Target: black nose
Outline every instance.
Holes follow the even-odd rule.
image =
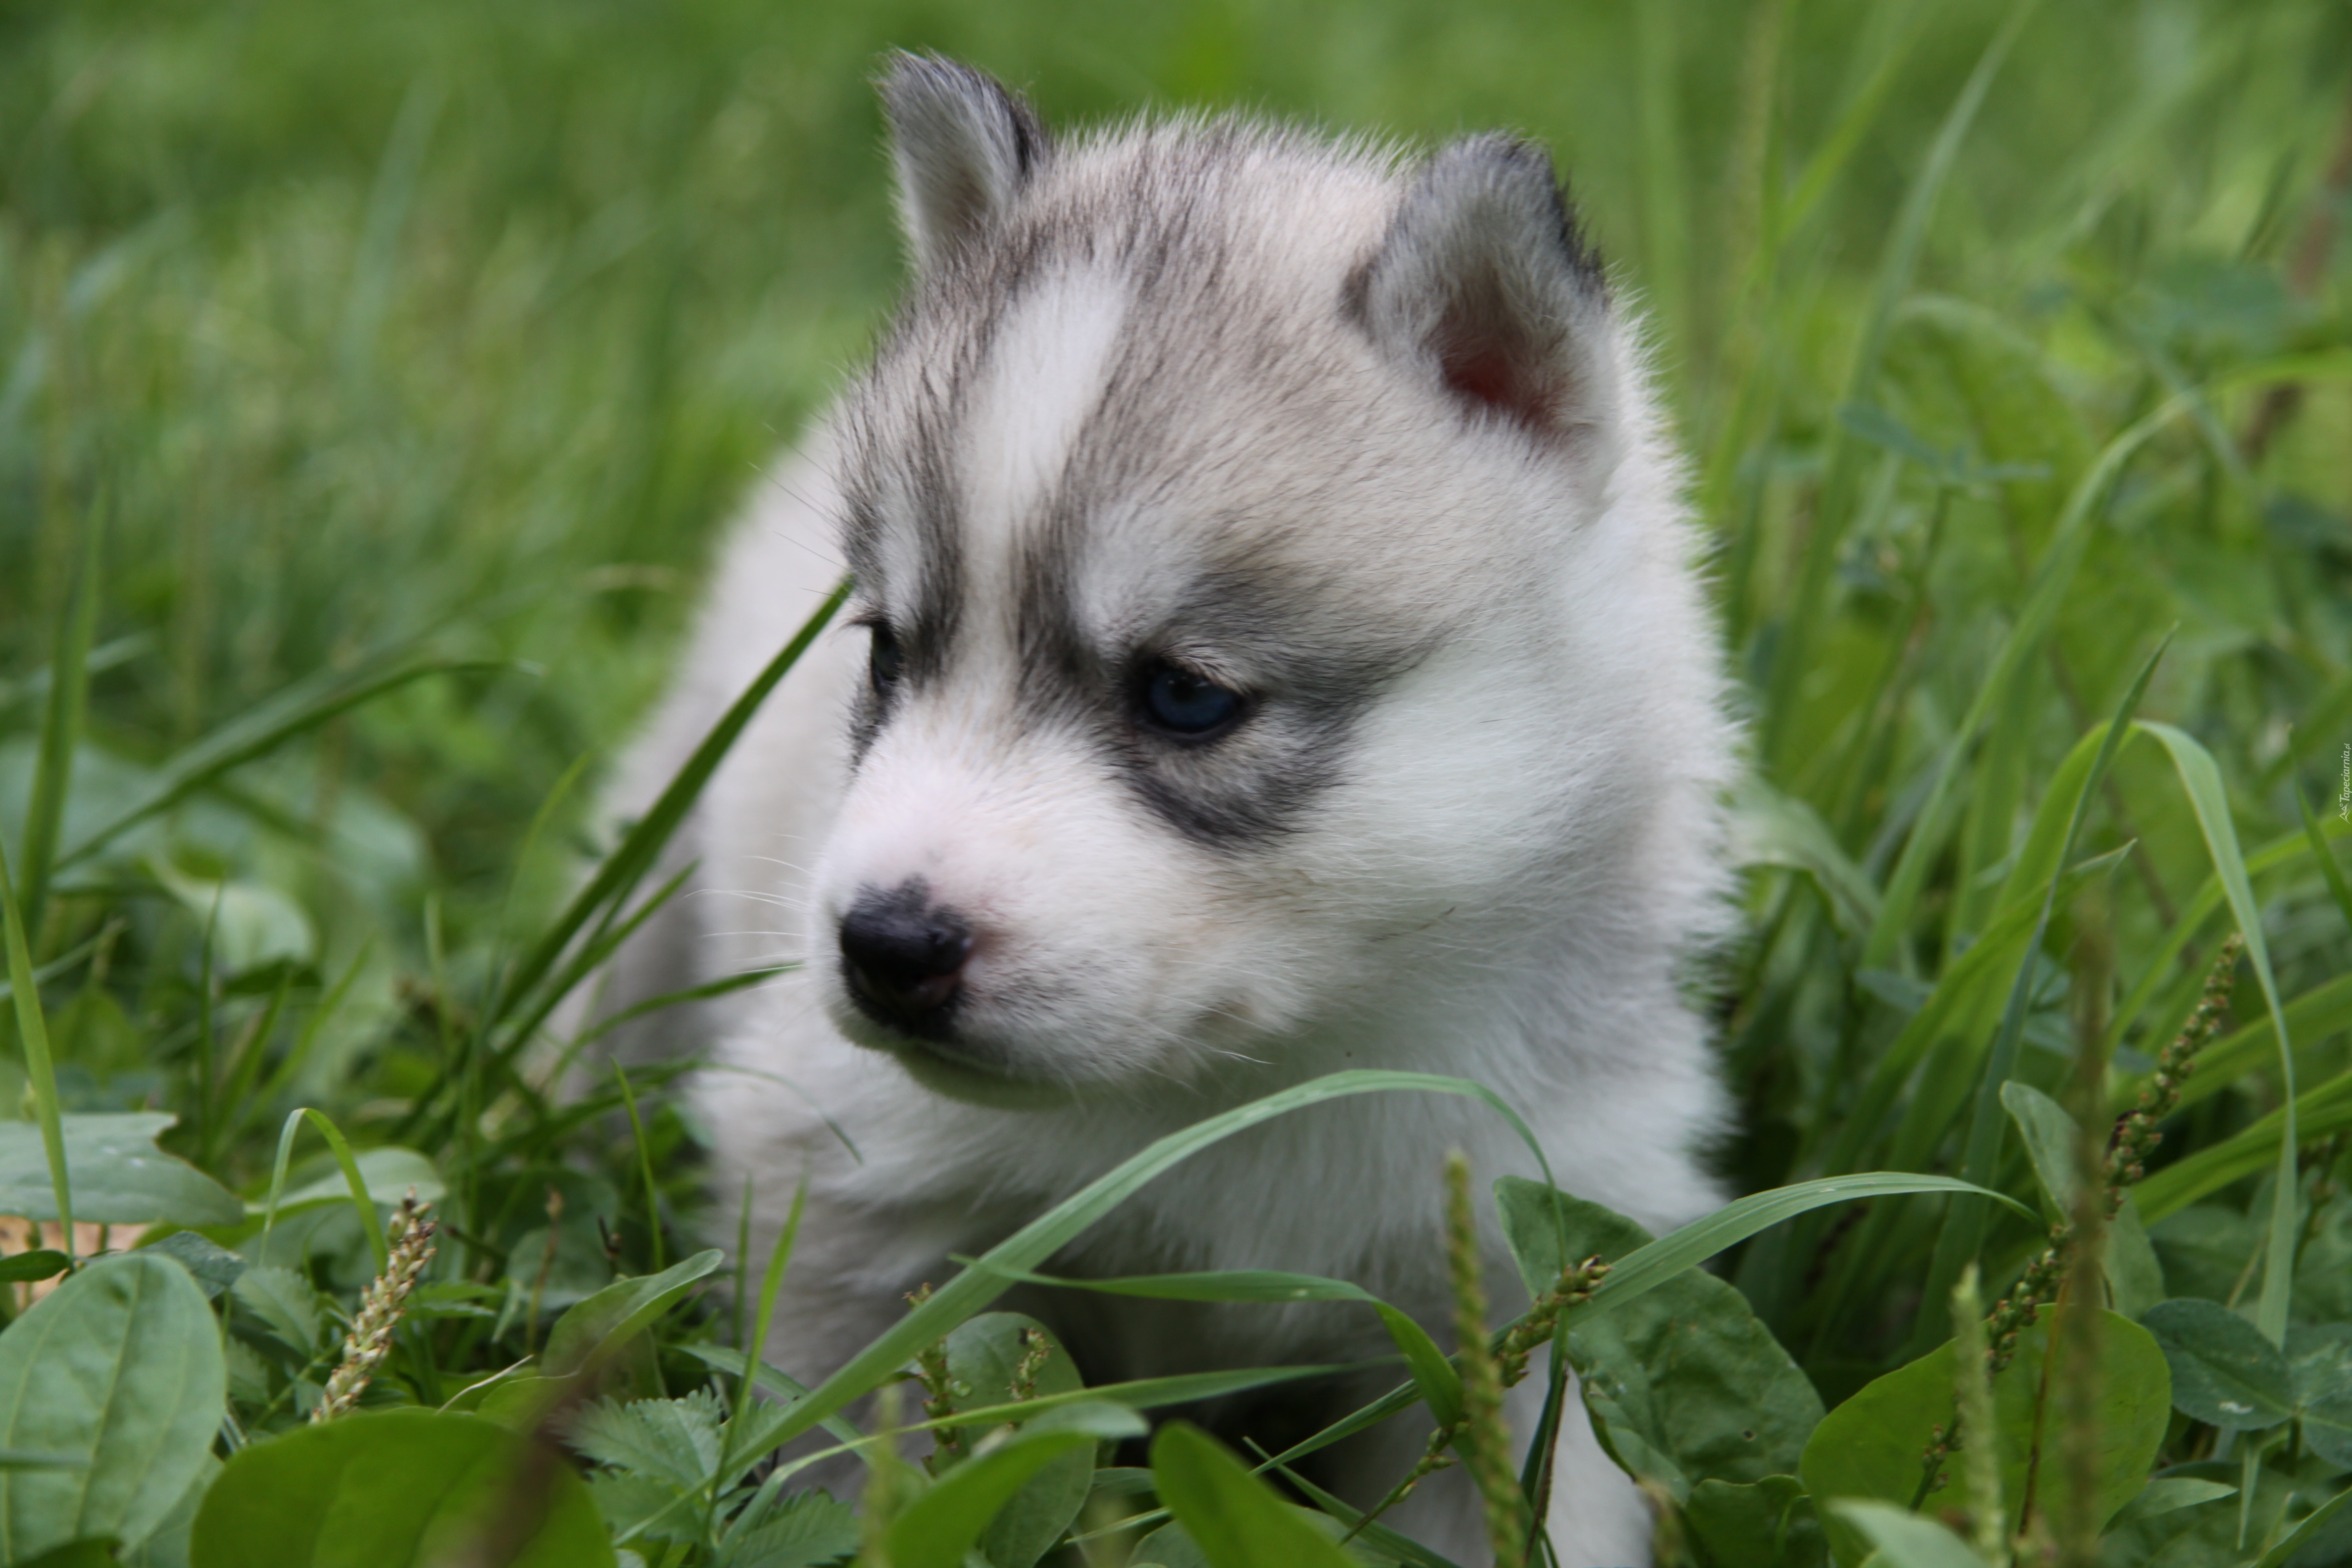
[[[879,1021],[919,1034],[938,1028],[958,988],[961,970],[973,944],[970,926],[951,910],[933,905],[927,886],[916,879],[890,891],[865,889],[840,922],[839,938],[846,982],[858,1005]]]

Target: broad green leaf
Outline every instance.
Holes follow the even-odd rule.
[[[1203,1271],[1195,1273],[1121,1277],[1095,1280],[990,1269],[1022,1282],[1147,1299],[1229,1302],[1288,1302],[1315,1300],[1360,1301],[1373,1307],[1412,1370],[1416,1385],[1440,1426],[1458,1420],[1462,1397],[1460,1376],[1426,1331],[1407,1314],[1352,1283],[1322,1277],[1272,1270]],[[976,1268],[986,1265],[960,1258]]]
[[[1375,1523],[1352,1539],[1346,1539],[1348,1527],[1341,1517],[1326,1510],[1286,1502],[1282,1505],[1292,1519],[1342,1552],[1352,1564],[1369,1564],[1378,1568],[1460,1568],[1451,1561]],[[1171,1521],[1159,1526],[1138,1542],[1129,1561],[1129,1568],[1216,1568],[1213,1563],[1180,1523]]]
[[[163,1222],[189,1226],[234,1225],[245,1217],[245,1205],[212,1178],[154,1145],[154,1138],[178,1120],[170,1113],[71,1114],[61,1118],[61,1130],[71,1183],[74,1217],[82,1223],[129,1224]],[[0,1212],[48,1221],[58,1218],[40,1131],[25,1122],[0,1121]]]
[[[37,1248],[0,1258],[0,1283],[14,1283],[36,1281],[51,1278],[64,1271],[70,1261],[65,1253],[52,1249]]]
[[[1938,1521],[1910,1512],[1908,1509],[1880,1500],[1837,1499],[1829,1505],[1838,1518],[1867,1538],[1887,1568],[1985,1568],[1983,1562],[1967,1544]]]
[[[746,1359],[744,1352],[733,1347],[689,1342],[671,1344],[669,1350],[685,1353],[734,1378],[741,1379]],[[808,1388],[772,1365],[762,1363],[753,1371],[755,1384],[769,1391],[788,1404],[808,1396]],[[822,1424],[826,1430],[844,1442],[856,1443],[862,1437],[856,1428],[837,1416],[829,1416]]]
[[[2168,1296],[2163,1267],[2139,1217],[2134,1195],[2126,1190],[2122,1205],[2109,1220],[2105,1232],[2102,1263],[2115,1310],[2136,1321]]]
[[[318,1293],[302,1275],[278,1266],[256,1266],[242,1272],[229,1289],[236,1298],[266,1323],[282,1342],[306,1358],[317,1349],[321,1322]]]
[[[1590,1300],[1564,1310],[1561,1320],[1575,1330],[1591,1317],[1625,1306],[1713,1256],[1780,1222],[1821,1207],[1872,1197],[1926,1192],[1975,1192],[2032,1219],[2032,1212],[2005,1195],[1948,1177],[1878,1172],[1822,1178],[1749,1195],[1643,1247],[1616,1264]],[[1276,1457],[1269,1464],[1286,1463],[1339,1442],[1409,1406],[1416,1394],[1410,1384],[1365,1405]],[[1520,1258],[1522,1269],[1534,1268],[1547,1282],[1557,1275],[1557,1245],[1550,1253]]]
[[[1147,1424],[1122,1407],[1100,1403],[1066,1408],[960,1465],[918,1497],[893,1523],[887,1542],[893,1568],[959,1568],[966,1552],[1007,1522],[1001,1515],[1053,1467],[1078,1458],[1087,1464],[1077,1499],[1042,1542],[1030,1545],[1036,1528],[1011,1532],[1023,1537],[983,1552],[994,1568],[1029,1568],[1068,1526],[1092,1481],[1092,1454],[1098,1440],[1142,1436]]]
[[[541,1365],[550,1377],[569,1376],[614,1351],[683,1300],[696,1284],[717,1270],[723,1261],[723,1253],[715,1248],[702,1251],[659,1273],[617,1281],[568,1309],[550,1331]]]
[[[2020,1079],[2011,1079],[2000,1087],[2000,1100],[2020,1134],[2053,1220],[2071,1217],[2080,1184],[2075,1163],[2076,1146],[2081,1137],[2080,1126],[2067,1111],[2048,1095]]]
[[[2117,1514],[2112,1523],[2116,1528],[2237,1494],[2238,1489],[2228,1483],[2190,1476],[2159,1476],[2149,1482],[2147,1488]]]
[[[1333,1495],[1294,1468],[1279,1465],[1277,1471],[1315,1506],[1298,1510],[1318,1530],[1333,1536],[1351,1556],[1407,1568],[1461,1568],[1450,1559],[1403,1536]],[[1148,1489],[1150,1472],[1139,1472]],[[1097,1471],[1098,1479],[1114,1472]],[[1181,1525],[1166,1527],[1181,1534]]]
[[[198,1472],[161,1522],[142,1541],[124,1553],[121,1560],[127,1568],[188,1568],[194,1518],[209,1488],[223,1468],[221,1461],[208,1454]]]
[[[1749,1483],[1793,1470],[1823,1408],[1813,1386],[1729,1283],[1694,1270],[1682,1273],[1632,1304],[1579,1324],[1567,1337],[1568,1354],[1580,1379],[1584,1402],[1603,1445],[1629,1473],[1663,1487],[1680,1503],[1702,1479]],[[1526,1275],[1537,1279],[1564,1238],[1570,1259],[1599,1256],[1612,1263],[1651,1243],[1646,1230],[1610,1210],[1519,1178],[1504,1178],[1496,1187],[1506,1235]]]
[[[178,1231],[152,1243],[143,1243],[140,1250],[157,1256],[168,1258],[187,1269],[208,1300],[215,1299],[236,1282],[248,1266],[244,1259],[214,1243],[198,1232]]]
[[[2285,1348],[2295,1406],[2305,1445],[2333,1464],[2352,1470],[2352,1323],[2291,1327]]]
[[[533,1455],[530,1442],[488,1421],[469,1415],[407,1409],[351,1415],[250,1445],[233,1457],[206,1495],[194,1523],[191,1568],[436,1568],[475,1550],[490,1530],[512,1531],[523,1542],[509,1568],[610,1568],[616,1563],[609,1537],[583,1483],[556,1455]]]
[[[1347,1568],[1348,1555],[1292,1511],[1273,1490],[1202,1431],[1188,1423],[1174,1422],[1162,1428],[1151,1445],[1152,1469],[1161,1500],[1213,1568]]]
[[[719,1461],[720,1428],[725,1413],[715,1394],[706,1387],[678,1398],[636,1400],[625,1403],[603,1398],[585,1406],[565,1426],[564,1436],[571,1447],[594,1461],[666,1482],[682,1491],[692,1491],[710,1481]]]
[[[2322,1533],[2352,1502],[2352,1487],[2347,1487],[2304,1518],[2258,1559],[2252,1568],[2284,1568],[2298,1557],[2305,1546],[2315,1543]]]
[[[375,1204],[397,1205],[413,1187],[420,1201],[436,1200],[446,1194],[446,1186],[432,1159],[418,1152],[392,1144],[355,1152],[353,1161],[368,1195]],[[350,1184],[340,1169],[332,1170],[286,1194],[278,1205],[281,1218],[318,1205],[350,1201]],[[251,1212],[263,1212],[258,1205]]]
[[[205,934],[216,973],[233,975],[261,970],[272,965],[307,965],[315,960],[318,942],[316,929],[301,904],[283,890],[263,883],[234,879],[210,880],[186,875],[160,854],[146,858],[147,872],[198,922]]]
[[[24,1563],[41,1552],[84,1537],[105,1535],[135,1545],[163,1520],[205,1462],[226,1401],[226,1371],[218,1330],[200,1290],[184,1268],[164,1258],[134,1254],[97,1261],[64,1281],[0,1335],[0,1448],[69,1457],[80,1462],[71,1468],[0,1471],[0,1564]]]
[[[2180,1297],[2158,1304],[2146,1314],[2142,1322],[2161,1347],[2171,1370],[2173,1405],[2193,1417],[2230,1431],[2260,1431],[2277,1426],[2292,1417],[2295,1402],[2287,1356],[2250,1321],[2216,1302]]]
[[[1213,1568],[1210,1561],[1180,1524],[1171,1521],[1153,1530],[1138,1542],[1129,1558],[1129,1568]]]
[[[948,1336],[945,1348],[952,1396],[965,1409],[1013,1402],[1017,1368],[1028,1348],[1024,1336],[1031,1331],[1042,1336],[1047,1352],[1034,1376],[1034,1395],[1075,1398],[1082,1394],[1082,1381],[1070,1355],[1042,1324],[1022,1314],[992,1312],[967,1321]],[[987,1533],[982,1550],[995,1568],[1028,1568],[1057,1541],[1081,1509],[1092,1483],[1092,1447],[1066,1444],[1022,1470],[1024,1479],[996,1501],[982,1523]],[[1054,1422],[1065,1409],[1082,1413],[1096,1406],[1083,1402],[1038,1414],[1030,1420]],[[958,1429],[967,1445],[984,1441],[989,1429],[976,1425]]]
[[[1716,1568],[1826,1568],[1829,1550],[1811,1500],[1795,1476],[1777,1475],[1746,1485],[1709,1479],[1694,1486],[1684,1510],[1684,1518]]]
[[[1922,1458],[1937,1428],[1949,1425],[1954,1414],[1953,1346],[1948,1342],[1916,1361],[1873,1382],[1825,1416],[1807,1445],[1799,1473],[1814,1499],[1874,1499],[1908,1508],[1923,1479]],[[2098,1513],[2104,1521],[2141,1491],[2170,1418],[2169,1376],[2164,1354],[2147,1331],[2113,1312],[2101,1313]],[[2012,1510],[2027,1491],[2029,1458],[2041,1454],[2033,1495],[2047,1496],[2060,1482],[2055,1454],[2040,1452],[2036,1410],[2047,1343],[2047,1321],[2021,1334],[2017,1355],[1994,1381],[1996,1445],[2001,1468],[2001,1497]],[[1870,1554],[1869,1539],[1833,1513],[1824,1522],[1836,1560],[1850,1568]]]
[[[483,1403],[492,1393],[509,1383],[531,1379],[535,1376],[535,1358],[527,1358],[467,1384],[438,1407],[446,1411],[467,1413],[478,1412]]]
[[[44,1553],[26,1564],[24,1568],[111,1568],[120,1561],[115,1551],[120,1543],[111,1537],[97,1537],[76,1542]]]
[[[713,1568],[813,1568],[850,1557],[859,1542],[858,1521],[851,1509],[819,1491],[792,1497],[761,1518],[730,1530],[713,1559]]]

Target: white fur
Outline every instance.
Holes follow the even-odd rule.
[[[865,632],[835,628],[778,689],[713,780],[677,855],[701,860],[695,891],[625,959],[615,1004],[785,955],[808,961],[797,973],[667,1026],[663,1048],[712,1047],[696,1100],[717,1141],[714,1189],[728,1212],[748,1179],[761,1257],[803,1177],[810,1206],[772,1354],[799,1377],[819,1378],[904,1311],[902,1292],[950,1269],[1160,1135],[1287,1084],[1348,1067],[1413,1068],[1483,1081],[1521,1110],[1563,1187],[1664,1229],[1718,1201],[1696,1155],[1722,1116],[1700,1022],[1678,994],[1681,963],[1722,923],[1718,800],[1734,770],[1713,627],[1701,602],[1673,458],[1630,324],[1600,306],[1575,321],[1578,443],[1549,449],[1502,420],[1464,420],[1394,340],[1339,319],[1336,286],[1378,250],[1410,187],[1375,156],[1247,129],[1219,166],[1233,254],[1291,374],[1335,389],[1303,405],[1139,311],[1116,258],[1046,268],[996,327],[952,455],[971,596],[958,658],[893,711],[853,768],[843,714],[864,679]],[[1178,586],[1243,529],[1264,531],[1259,561],[1307,617],[1255,647],[1170,633],[1198,667],[1281,699],[1283,651],[1362,626],[1427,644],[1359,715],[1339,774],[1287,830],[1237,852],[1192,842],[1139,805],[1088,731],[1024,718],[1014,564],[1139,332],[1167,337],[1153,387],[1190,393],[1134,416],[1150,473],[1090,491],[1070,611],[1089,646],[1110,647],[1162,626]],[[1216,1146],[1147,1186],[1054,1265],[1081,1273],[1269,1267],[1358,1279],[1446,1334],[1438,1176],[1447,1149],[1465,1150],[1484,1181],[1537,1167],[1498,1117],[1463,1099],[1381,1093],[1315,1108]],[[874,374],[761,492],[721,561],[675,692],[621,773],[615,805],[642,808],[725,705],[839,578],[845,473],[897,507],[907,496],[872,465],[956,340],[953,292],[919,306]],[[858,891],[914,877],[980,932],[963,984],[978,1063],[894,1037],[856,1014],[839,979],[834,925]],[[1097,1378],[1384,1352],[1377,1322],[1360,1308],[1110,1306],[1057,1301]],[[991,188],[992,206],[1049,225],[1131,197],[1194,127],[1128,129],[1057,151],[1033,189]],[[1647,1510],[1572,1412],[1549,1523],[1564,1565],[1646,1562]],[[1393,1521],[1462,1562],[1485,1562],[1475,1505],[1457,1470],[1434,1479]],[[1424,1432],[1401,1421],[1355,1446],[1350,1494],[1374,1497],[1410,1464]],[[897,616],[923,553],[916,532],[893,525],[866,607]],[[1496,1241],[1488,1282],[1507,1310],[1517,1282]],[[1510,1402],[1517,1431],[1533,1424],[1535,1379]]]

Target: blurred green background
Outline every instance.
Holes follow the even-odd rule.
[[[1724,1016],[1748,1132],[1733,1163],[1747,1185],[1813,1171],[1852,1083],[1943,963],[1972,941],[2056,759],[2113,705],[2167,626],[2180,627],[2146,705],[2213,750],[2250,845],[2300,833],[2294,791],[2330,811],[2352,722],[2352,405],[2343,371],[2352,7],[2313,0],[2049,0],[1996,47],[2012,6],[1971,0],[1648,0],[1643,5],[1326,3],[811,5],[796,0],[227,0],[0,5],[0,830],[18,847],[51,646],[91,529],[104,524],[97,676],[64,841],[183,747],[290,684],[413,644],[498,668],[412,684],[301,738],[79,866],[43,934],[73,1107],[210,1101],[210,999],[253,1014],[287,961],[314,987],[365,952],[361,987],[328,1040],[205,1146],[240,1181],[267,1163],[256,1130],[304,1097],[380,1131],[397,1119],[495,965],[500,910],[534,915],[566,881],[587,784],[572,790],[527,858],[532,816],[576,761],[609,755],[656,694],[719,524],[870,342],[902,279],[870,76],[886,47],[950,52],[1025,89],[1055,126],[1181,108],[1233,108],[1432,142],[1502,125],[1549,143],[1622,288],[1649,310],[1661,374],[1682,426],[1762,774],[1811,811],[1864,879],[1885,879],[2069,494],[2102,445],[2171,396],[2282,357],[2307,368],[2194,398],[2123,468],[2048,646],[1969,763],[1896,952],[1876,952],[1786,877],[1759,878]],[[2122,986],[2196,968],[2222,928],[2194,928],[2184,957],[2157,946],[2210,870],[2196,825],[2161,760],[2138,757],[2103,796],[2084,848],[2140,842],[2102,929]],[[2262,883],[2290,996],[2344,969],[2343,923],[2308,858]],[[2258,1070],[2205,1111],[2216,1138],[2267,1107]],[[2063,1046],[2068,1002],[2040,999]],[[2128,1031],[2147,1046],[2168,1002]]]

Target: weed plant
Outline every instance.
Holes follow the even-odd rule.
[[[1707,979],[1742,1113],[1724,1174],[1746,1198],[1664,1239],[1541,1183],[1450,1180],[1457,1228],[1496,1204],[1535,1309],[1506,1323],[1459,1244],[1458,1355],[1351,1283],[1266,1273],[1126,1282],[1192,1300],[1359,1300],[1394,1331],[1398,1392],[1363,1414],[1432,1430],[1420,1476],[1466,1464],[1507,1561],[1545,1562],[1543,1435],[1501,1429],[1498,1387],[1546,1376],[1659,1505],[1658,1559],[1714,1568],[2292,1565],[2352,1563],[2352,341],[2343,212],[2352,190],[2352,13],[2294,0],[2144,0],[2135,5],[1654,0],[1637,6],[1192,1],[1157,7],[386,3],[89,4],[0,9],[0,846],[6,857],[0,1160],[0,1564],[614,1564],[1441,1563],[1264,1455],[1167,1423],[1140,1468],[1110,1462],[1157,1408],[1299,1374],[1282,1367],[1092,1389],[1033,1323],[987,1308],[1142,1182],[1240,1126],[1331,1095],[1507,1089],[1373,1072],[1308,1082],[1157,1144],[960,1273],[817,1390],[759,1368],[789,1249],[744,1258],[668,1063],[558,1094],[567,997],[667,889],[647,880],[661,843],[796,642],[647,818],[614,843],[583,829],[595,772],[652,700],[717,525],[867,342],[898,278],[866,73],[885,44],[939,47],[1024,82],[1059,121],[1171,104],[1245,105],[1430,139],[1500,122],[1549,141],[1653,334],[1687,446],[1755,766],[1733,808],[1746,878],[1741,935]],[[859,1497],[805,1489],[812,1446],[865,1458]]]

